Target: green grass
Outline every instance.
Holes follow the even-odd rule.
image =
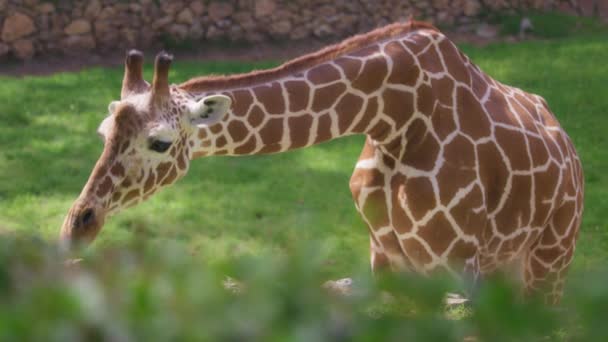
[[[324,269],[329,276],[346,276],[368,264],[368,243],[366,229],[355,210],[348,187],[349,177],[362,146],[363,137],[350,137],[310,148],[278,155],[246,157],[212,157],[194,161],[188,175],[175,185],[163,191],[145,203],[121,213],[109,220],[96,243],[97,248],[139,239],[151,244],[163,244],[170,239],[210,262],[218,262],[239,256],[266,253],[283,253],[302,241],[315,242],[326,261]],[[55,239],[67,209],[78,194],[102,149],[102,144],[94,131],[106,112],[107,103],[118,97],[123,70],[96,68],[74,73],[61,73],[46,77],[0,78],[0,230],[36,233],[47,239]],[[606,87],[608,78],[608,43],[603,35],[583,35],[559,40],[510,44],[495,44],[482,48],[463,46],[464,51],[489,74],[501,81],[544,96],[573,140],[583,160],[586,183],[586,210],[574,267],[581,270],[601,265],[608,260],[608,226],[603,218],[608,205],[608,143],[605,132],[608,127],[608,100]],[[200,74],[241,72],[256,68],[267,68],[275,63],[207,63],[176,61],[171,76],[172,82],[179,82]],[[146,65],[146,77],[150,79],[151,66]]]

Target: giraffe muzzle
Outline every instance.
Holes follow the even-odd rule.
[[[73,250],[79,247],[84,247],[93,241],[103,225],[103,216],[98,213],[93,207],[86,207],[75,206],[77,210],[70,210],[61,229],[60,240],[62,248],[66,250]]]

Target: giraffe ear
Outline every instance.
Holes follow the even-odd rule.
[[[190,109],[190,116],[192,124],[197,125],[206,125],[208,126],[216,123],[222,120],[231,107],[232,101],[230,97],[223,95],[210,95],[193,104]]]
[[[113,101],[109,104],[108,109],[108,111],[110,115],[115,113],[115,112],[117,108],[120,103],[120,101]]]

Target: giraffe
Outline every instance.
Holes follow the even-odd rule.
[[[113,101],[97,132],[104,138],[104,149],[81,193],[68,212],[61,230],[61,241],[68,246],[88,244],[96,237],[107,217],[144,200],[185,175],[192,159],[213,155],[247,155],[277,153],[318,144],[339,137],[356,134],[366,135],[365,143],[349,183],[356,208],[369,229],[371,270],[412,271],[427,275],[445,271],[457,277],[481,278],[511,265],[517,265],[525,293],[539,293],[550,303],[560,302],[565,276],[574,253],[583,207],[583,176],[580,161],[571,141],[542,97],[503,84],[489,77],[433,25],[411,20],[382,27],[288,62],[276,68],[229,76],[202,76],[177,85],[169,84],[168,77],[172,56],[162,52],[156,57],[152,85],[142,79],[143,55],[134,49],[127,54],[120,100]]]

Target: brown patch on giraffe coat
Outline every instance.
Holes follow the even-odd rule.
[[[316,140],[315,143],[317,143],[329,140],[332,136],[331,129],[331,120],[332,122],[330,115],[326,113],[318,117],[317,134]]]
[[[448,260],[463,261],[469,259],[474,256],[477,251],[477,247],[474,242],[469,242],[459,239],[454,245],[450,251],[447,257]]]
[[[421,53],[418,57],[421,67],[425,70],[434,73],[438,73],[444,71],[441,62],[441,58],[434,44],[430,46],[425,52]]]
[[[526,232],[522,231],[514,237],[503,240],[500,246],[496,252],[498,254],[501,261],[504,262],[508,261],[513,255],[513,254],[519,250],[525,240],[527,239],[528,235]]]
[[[235,147],[234,153],[237,154],[248,154],[254,151],[257,145],[255,135],[251,135],[244,144],[241,145],[236,148]]]
[[[233,112],[235,116],[240,117],[245,116],[253,102],[253,96],[249,90],[234,90],[231,95],[233,101],[232,106]]]
[[[413,238],[402,239],[401,243],[408,257],[412,260],[414,264],[419,264],[424,265],[430,263],[432,260],[432,256],[428,253],[424,247],[419,241]]]
[[[428,128],[422,119],[415,119],[409,127],[406,133],[407,148],[401,160],[405,164],[420,170],[429,171],[434,168],[440,149],[440,145],[433,135],[429,132]]]
[[[262,142],[266,145],[277,143],[281,141],[283,134],[283,118],[273,118],[268,120],[265,125],[261,128],[259,132],[262,138]]]
[[[439,212],[430,219],[426,225],[419,227],[418,236],[428,243],[432,251],[435,255],[440,256],[445,252],[457,236],[453,228],[443,212]]]
[[[335,60],[335,62],[343,71],[347,81],[353,81],[357,78],[360,73],[362,66],[362,62],[358,59],[342,57]]]
[[[560,238],[564,238],[568,230],[572,225],[572,219],[575,215],[576,211],[576,204],[574,201],[570,201],[564,203],[557,209],[553,215],[552,220],[553,226],[556,232]]]
[[[524,136],[521,132],[496,126],[494,134],[496,141],[500,146],[506,155],[510,162],[511,168],[514,170],[528,170],[531,168],[531,164],[526,145]]]
[[[125,170],[123,166],[120,162],[116,162],[112,167],[110,170],[111,174],[117,177],[121,177],[125,175]]]
[[[516,127],[520,127],[517,119],[514,114],[509,108],[508,101],[504,94],[500,92],[495,88],[491,88],[490,93],[488,100],[484,104],[485,108],[492,118],[493,122],[500,123]]]
[[[528,136],[528,141],[530,152],[531,153],[533,166],[537,167],[546,164],[549,158],[548,150],[541,139],[536,137]]]
[[[379,237],[379,240],[381,244],[385,251],[386,251],[393,255],[402,253],[401,248],[401,246],[398,239],[395,235],[392,231]]]
[[[457,113],[459,113],[458,117],[460,124],[461,131],[470,137],[475,140],[491,135],[491,125],[488,117],[485,113],[480,103],[468,89],[463,87],[457,87],[456,102],[457,100],[456,107]]]
[[[329,83],[340,80],[341,76],[338,70],[333,65],[329,64],[322,64],[315,67],[308,71],[307,76],[308,80],[310,80],[313,84],[317,85]]]
[[[340,99],[335,108],[337,114],[338,120],[338,127],[340,134],[344,134],[361,110],[363,102],[362,98],[351,93],[348,93]]]
[[[383,142],[391,132],[392,130],[391,125],[384,120],[385,119],[381,119],[377,121],[377,123],[370,129],[368,129],[368,134],[375,140]]]
[[[425,115],[431,115],[433,111],[436,100],[431,86],[423,84],[418,87],[416,100],[417,102],[417,110]]]
[[[224,129],[224,127],[220,124],[219,123],[211,126],[209,126],[210,131],[214,134],[218,134],[222,132]]]
[[[373,44],[373,45],[363,47],[359,49],[348,54],[348,56],[360,58],[358,57],[366,57],[370,55],[375,54],[380,52],[380,48],[377,44]]]
[[[281,149],[280,143],[282,139],[283,133],[283,118],[273,118],[268,120],[264,126],[260,129],[259,133],[263,143],[264,147],[261,151],[265,153],[275,152]]]
[[[372,260],[373,260],[373,262],[371,266],[373,271],[375,272],[383,269],[389,266],[390,262],[387,256],[381,253],[376,252],[372,252],[374,256]],[[371,232],[369,236],[372,236]]]
[[[528,269],[532,274],[532,278],[536,278],[538,279],[543,278],[547,271],[547,268],[531,255],[528,260]]]
[[[159,180],[163,179],[171,167],[173,165],[169,162],[163,162],[158,165],[156,169],[157,177],[158,181]]]
[[[468,140],[462,136],[458,136],[444,147],[444,163],[437,176],[437,182],[441,185],[439,188],[440,200],[444,205],[448,204],[460,189],[467,186],[477,178],[476,170],[475,149],[474,145]]]
[[[443,155],[446,163],[453,165],[454,167],[468,169],[475,169],[477,162],[475,155],[475,146],[467,139],[461,135],[457,135],[450,143],[445,145]]]
[[[554,246],[556,247],[548,247],[550,248],[543,247],[539,247],[534,250],[534,255],[540,259],[542,261],[546,263],[551,264],[556,261],[563,252],[558,246]]]
[[[392,232],[382,235],[379,239],[381,244],[385,251],[391,254],[392,255],[403,255],[403,252],[401,250],[401,243],[400,245],[399,240],[395,234],[395,233],[391,231]]]
[[[437,136],[442,140],[446,139],[448,135],[455,131],[457,127],[455,122],[453,110],[440,104],[435,107],[431,117],[431,122]]]
[[[125,177],[122,181],[120,185],[120,188],[127,188],[131,187],[132,183],[132,181],[130,177]]]
[[[216,139],[215,145],[217,148],[221,148],[227,145],[227,140],[225,136],[223,134]]]
[[[564,158],[568,158],[569,145],[566,141],[567,137],[563,134],[561,130],[554,134],[555,141],[557,142],[560,152],[561,150],[564,157]],[[564,163],[569,163],[569,161],[565,160]]]
[[[551,132],[547,132],[546,130],[545,134],[546,138],[543,140],[545,141],[550,154],[555,160],[558,164],[562,164],[563,160],[561,152],[558,145],[554,140],[552,137],[555,135]]]
[[[476,72],[471,72],[471,76],[472,88],[473,92],[477,98],[482,99],[486,92],[489,86],[486,80]],[[491,111],[488,112],[492,113]]]
[[[361,119],[357,123],[352,130],[353,132],[362,133],[366,132],[367,128],[372,120],[378,113],[378,97],[373,97],[368,99],[365,111]]]
[[[527,110],[511,97],[508,97],[507,100],[511,106],[512,110],[517,120],[515,123],[518,127],[522,127],[531,133],[539,133],[535,125],[534,119],[527,114]]]
[[[111,203],[116,203],[121,199],[122,195],[123,194],[119,191],[115,191],[112,196],[111,201]]]
[[[249,114],[247,118],[248,123],[254,128],[256,128],[263,122],[265,115],[262,109],[257,105],[255,105]]]
[[[467,194],[450,210],[450,214],[454,219],[464,234],[471,236],[475,236],[481,239],[481,236],[487,224],[487,214],[483,207],[483,197],[481,190],[478,185],[475,185],[473,189]]]
[[[145,193],[149,193],[151,189],[152,190],[156,183],[156,178],[154,174],[155,173],[150,173],[147,178],[144,184],[144,188],[143,191]]]
[[[174,158],[176,157],[177,153],[177,146],[174,144],[171,148],[169,152],[169,155]]]
[[[289,112],[298,112],[304,110],[308,107],[308,104],[310,96],[310,88],[308,84],[304,81],[300,80],[292,80],[284,82],[284,86],[288,95],[289,107]]]
[[[121,202],[122,202],[123,205],[128,203],[132,200],[136,198],[141,196],[140,190],[138,189],[136,189],[129,191],[123,198]]]
[[[125,152],[128,148],[130,146],[130,142],[127,140],[128,141],[124,141],[120,146],[119,153],[121,154],[125,153]]]
[[[453,80],[447,76],[442,77],[437,79],[433,78],[431,81],[431,86],[433,90],[435,96],[438,101],[442,104],[446,106],[453,106],[453,93],[455,84]]]
[[[408,37],[411,39],[403,40],[402,39],[402,43],[406,45],[415,55],[417,55],[428,46],[431,42],[430,38],[426,36],[418,35],[414,35],[416,36]]]
[[[177,177],[178,174],[177,174],[175,166],[172,166],[168,174],[165,179],[164,178],[161,184],[162,185],[168,185],[173,183]]]
[[[511,190],[503,206],[497,214],[496,217],[496,226],[498,231],[505,235],[511,234],[515,230],[523,226],[527,226],[531,220],[531,215],[530,200],[520,200],[523,199],[529,199],[532,195],[532,180],[531,176],[525,175],[512,175]]]
[[[390,155],[386,154],[383,154],[382,157],[382,161],[385,166],[390,170],[393,170],[395,167],[396,161],[394,157]]]
[[[540,121],[540,117],[538,113],[538,111],[534,102],[528,96],[524,96],[518,93],[515,93],[514,97],[519,103],[526,110],[533,120]]]
[[[386,143],[383,146],[386,154],[390,155],[391,157],[398,158],[400,155],[402,150],[405,143],[403,136],[399,135],[396,135],[396,136]]]
[[[415,63],[414,57],[398,42],[390,42],[385,47],[385,52],[393,61],[391,73],[387,81],[394,84],[402,84],[414,87],[420,75],[419,67]]]
[[[377,57],[378,58],[373,58],[366,61],[360,74],[350,85],[354,88],[360,90],[365,93],[371,93],[377,90],[381,87],[388,72],[388,68],[386,62],[383,58]]]
[[[442,55],[447,68],[447,72],[457,81],[461,82],[467,85],[471,85],[471,77],[468,69],[465,65],[458,50],[454,45],[454,44],[447,39],[443,39],[438,45],[438,48]]]
[[[383,90],[384,113],[393,119],[395,122],[396,127],[402,127],[414,112],[414,97],[412,93],[390,89]]]
[[[282,95],[282,91],[281,84],[277,82],[273,82],[266,85],[258,86],[253,89],[255,96],[262,104],[266,110],[267,114],[281,114],[285,112],[285,100]]]
[[[113,186],[112,178],[106,175],[103,179],[103,180],[99,185],[96,194],[99,197],[103,197],[109,193]]]
[[[406,187],[405,189],[406,178],[401,174],[397,174],[391,178],[392,199],[391,197],[392,204],[391,217],[391,221],[394,228],[399,234],[402,234],[410,232],[413,226],[413,223],[407,215],[404,209],[401,205],[400,198],[406,198]]]
[[[346,85],[341,83],[334,84],[318,88],[314,91],[314,95],[312,106],[312,111],[319,113],[324,110],[330,109],[335,103],[340,96],[346,91]]]
[[[558,241],[558,237],[557,236],[551,228],[547,227],[548,228],[544,229],[540,239],[540,244],[545,246],[554,245],[559,242]]]
[[[389,216],[387,205],[385,192],[381,189],[376,189],[368,194],[367,198],[365,199],[363,207],[361,209],[362,213],[369,223],[372,229],[376,230],[382,227],[388,226],[390,224],[388,214]]]
[[[301,115],[303,116],[291,117],[288,119],[288,123],[291,140],[291,148],[303,147],[307,144],[310,134],[310,129],[312,124],[313,118],[308,115]]]
[[[538,112],[540,117],[540,120],[545,127],[557,127],[560,125],[559,124],[554,115],[545,108],[541,108]]]
[[[424,177],[408,178],[405,185],[406,202],[412,213],[414,219],[419,220],[429,211],[433,209],[437,206],[437,203],[432,185],[429,179]]]
[[[186,161],[186,157],[184,153],[181,153],[178,158],[177,161],[177,165],[179,169],[183,171],[184,170],[186,169],[187,165]],[[222,137],[223,139],[223,136]]]
[[[501,155],[494,143],[488,142],[488,143],[477,145],[478,163],[480,178],[482,184],[486,195],[486,205],[488,212],[492,212],[497,208],[500,198],[504,191],[509,175],[507,166],[503,160]]]
[[[228,124],[227,130],[231,137],[233,141],[237,142],[241,141],[245,139],[249,133],[249,130],[246,125],[242,122],[238,120],[231,120]],[[220,148],[224,146],[225,144],[221,146],[217,143],[216,142],[216,146]]]

